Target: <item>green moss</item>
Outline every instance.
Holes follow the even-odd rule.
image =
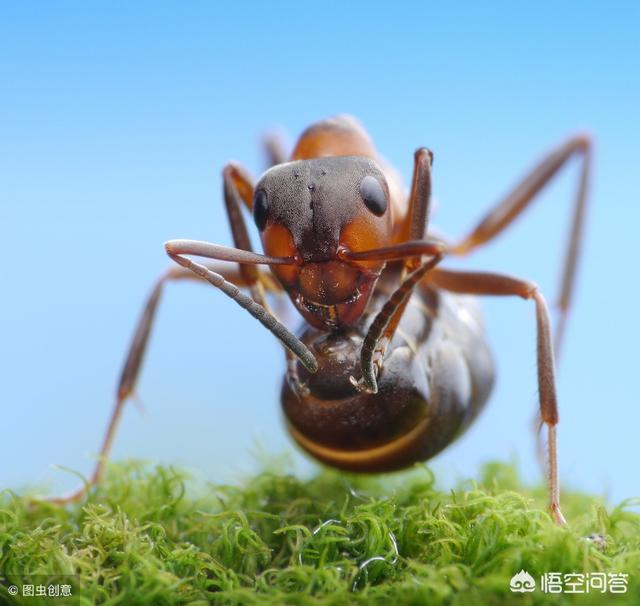
[[[435,489],[433,477],[425,467],[392,478],[369,479],[326,471],[308,481],[276,472],[264,472],[238,486],[195,486],[182,473],[170,468],[149,469],[138,463],[112,465],[106,482],[80,504],[63,508],[5,492],[0,502],[0,570],[5,579],[0,590],[0,602],[36,604],[39,598],[8,597],[7,585],[32,582],[29,578],[75,575],[75,602],[52,597],[50,604],[249,604],[272,605],[408,604],[452,605],[525,604],[640,604],[640,515],[632,509],[640,504],[630,500],[608,511],[597,498],[581,494],[563,494],[563,509],[571,524],[567,529],[554,526],[544,509],[545,489],[523,489],[512,466],[493,464],[484,467],[477,484],[470,482],[446,493]],[[509,581],[522,568],[538,580],[544,572],[579,573],[629,573],[626,594],[593,593],[581,595],[510,592]],[[604,536],[604,549],[585,537],[595,533]]]

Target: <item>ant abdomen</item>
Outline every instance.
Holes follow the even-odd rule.
[[[409,307],[387,352],[383,369],[378,379],[378,393],[355,390],[352,379],[360,377],[359,358],[368,322],[366,317],[359,326],[332,333],[325,333],[312,329],[305,332],[301,339],[314,354],[319,364],[318,372],[311,374],[298,364],[298,379],[303,389],[294,389],[286,377],[282,390],[282,405],[292,435],[300,446],[315,457],[332,466],[354,471],[367,472],[387,471],[405,468],[415,462],[426,460],[444,448],[464,430],[477,414],[488,397],[492,385],[493,367],[490,354],[476,325],[452,322],[458,314],[459,298],[448,297],[438,304],[439,313],[433,317],[424,313],[425,306],[435,303],[418,294]],[[419,335],[419,340],[410,342],[402,335]],[[451,329],[460,334],[452,341]]]

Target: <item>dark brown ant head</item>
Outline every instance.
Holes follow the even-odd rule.
[[[265,173],[254,188],[253,213],[267,255],[278,257],[295,257],[297,264],[272,266],[274,272],[305,319],[313,326],[324,329],[353,324],[363,313],[385,261],[358,261],[347,258],[349,253],[377,249],[389,243],[392,233],[391,201],[388,183],[381,169],[374,160],[362,157],[346,156],[295,161],[275,166]]]

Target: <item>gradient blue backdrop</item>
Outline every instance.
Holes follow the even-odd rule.
[[[436,224],[452,236],[462,235],[543,152],[573,131],[588,129],[597,141],[592,199],[576,299],[559,376],[561,474],[563,483],[620,498],[637,494],[638,412],[638,205],[639,5],[572,2],[529,5],[470,3],[443,10],[441,3],[416,3],[397,8],[369,3],[179,3],[3,3],[0,13],[0,219],[3,253],[0,268],[0,485],[16,488],[41,483],[57,489],[75,486],[77,479],[49,466],[56,462],[89,473],[113,403],[112,395],[135,320],[153,279],[169,264],[161,246],[166,239],[184,237],[231,243],[221,198],[220,169],[229,158],[242,161],[256,174],[264,168],[258,140],[268,127],[283,126],[291,141],[309,122],[341,111],[357,115],[373,135],[379,149],[409,180],[414,148],[425,144],[435,151]],[[251,318],[215,291],[192,283],[168,287],[139,389],[146,415],[128,406],[114,455],[180,463],[218,481],[255,467],[256,444],[271,454],[295,451],[281,426],[278,392],[284,364],[279,346]],[[519,300],[486,301],[487,324],[498,362],[499,382],[487,412],[468,434],[433,463],[448,478],[474,473],[481,461],[516,456],[529,480],[538,477],[530,428],[536,398],[533,305]],[[537,281],[552,300],[577,172],[574,163],[546,191],[535,208],[502,239],[465,262],[464,266],[510,272]]]

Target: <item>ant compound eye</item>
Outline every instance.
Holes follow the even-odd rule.
[[[264,230],[268,217],[269,205],[266,192],[263,189],[256,191],[253,202],[253,212],[255,224],[260,231]]]
[[[370,211],[379,217],[384,214],[387,208],[387,200],[385,192],[381,184],[375,177],[368,175],[363,178],[360,184],[360,194],[365,204]]]

